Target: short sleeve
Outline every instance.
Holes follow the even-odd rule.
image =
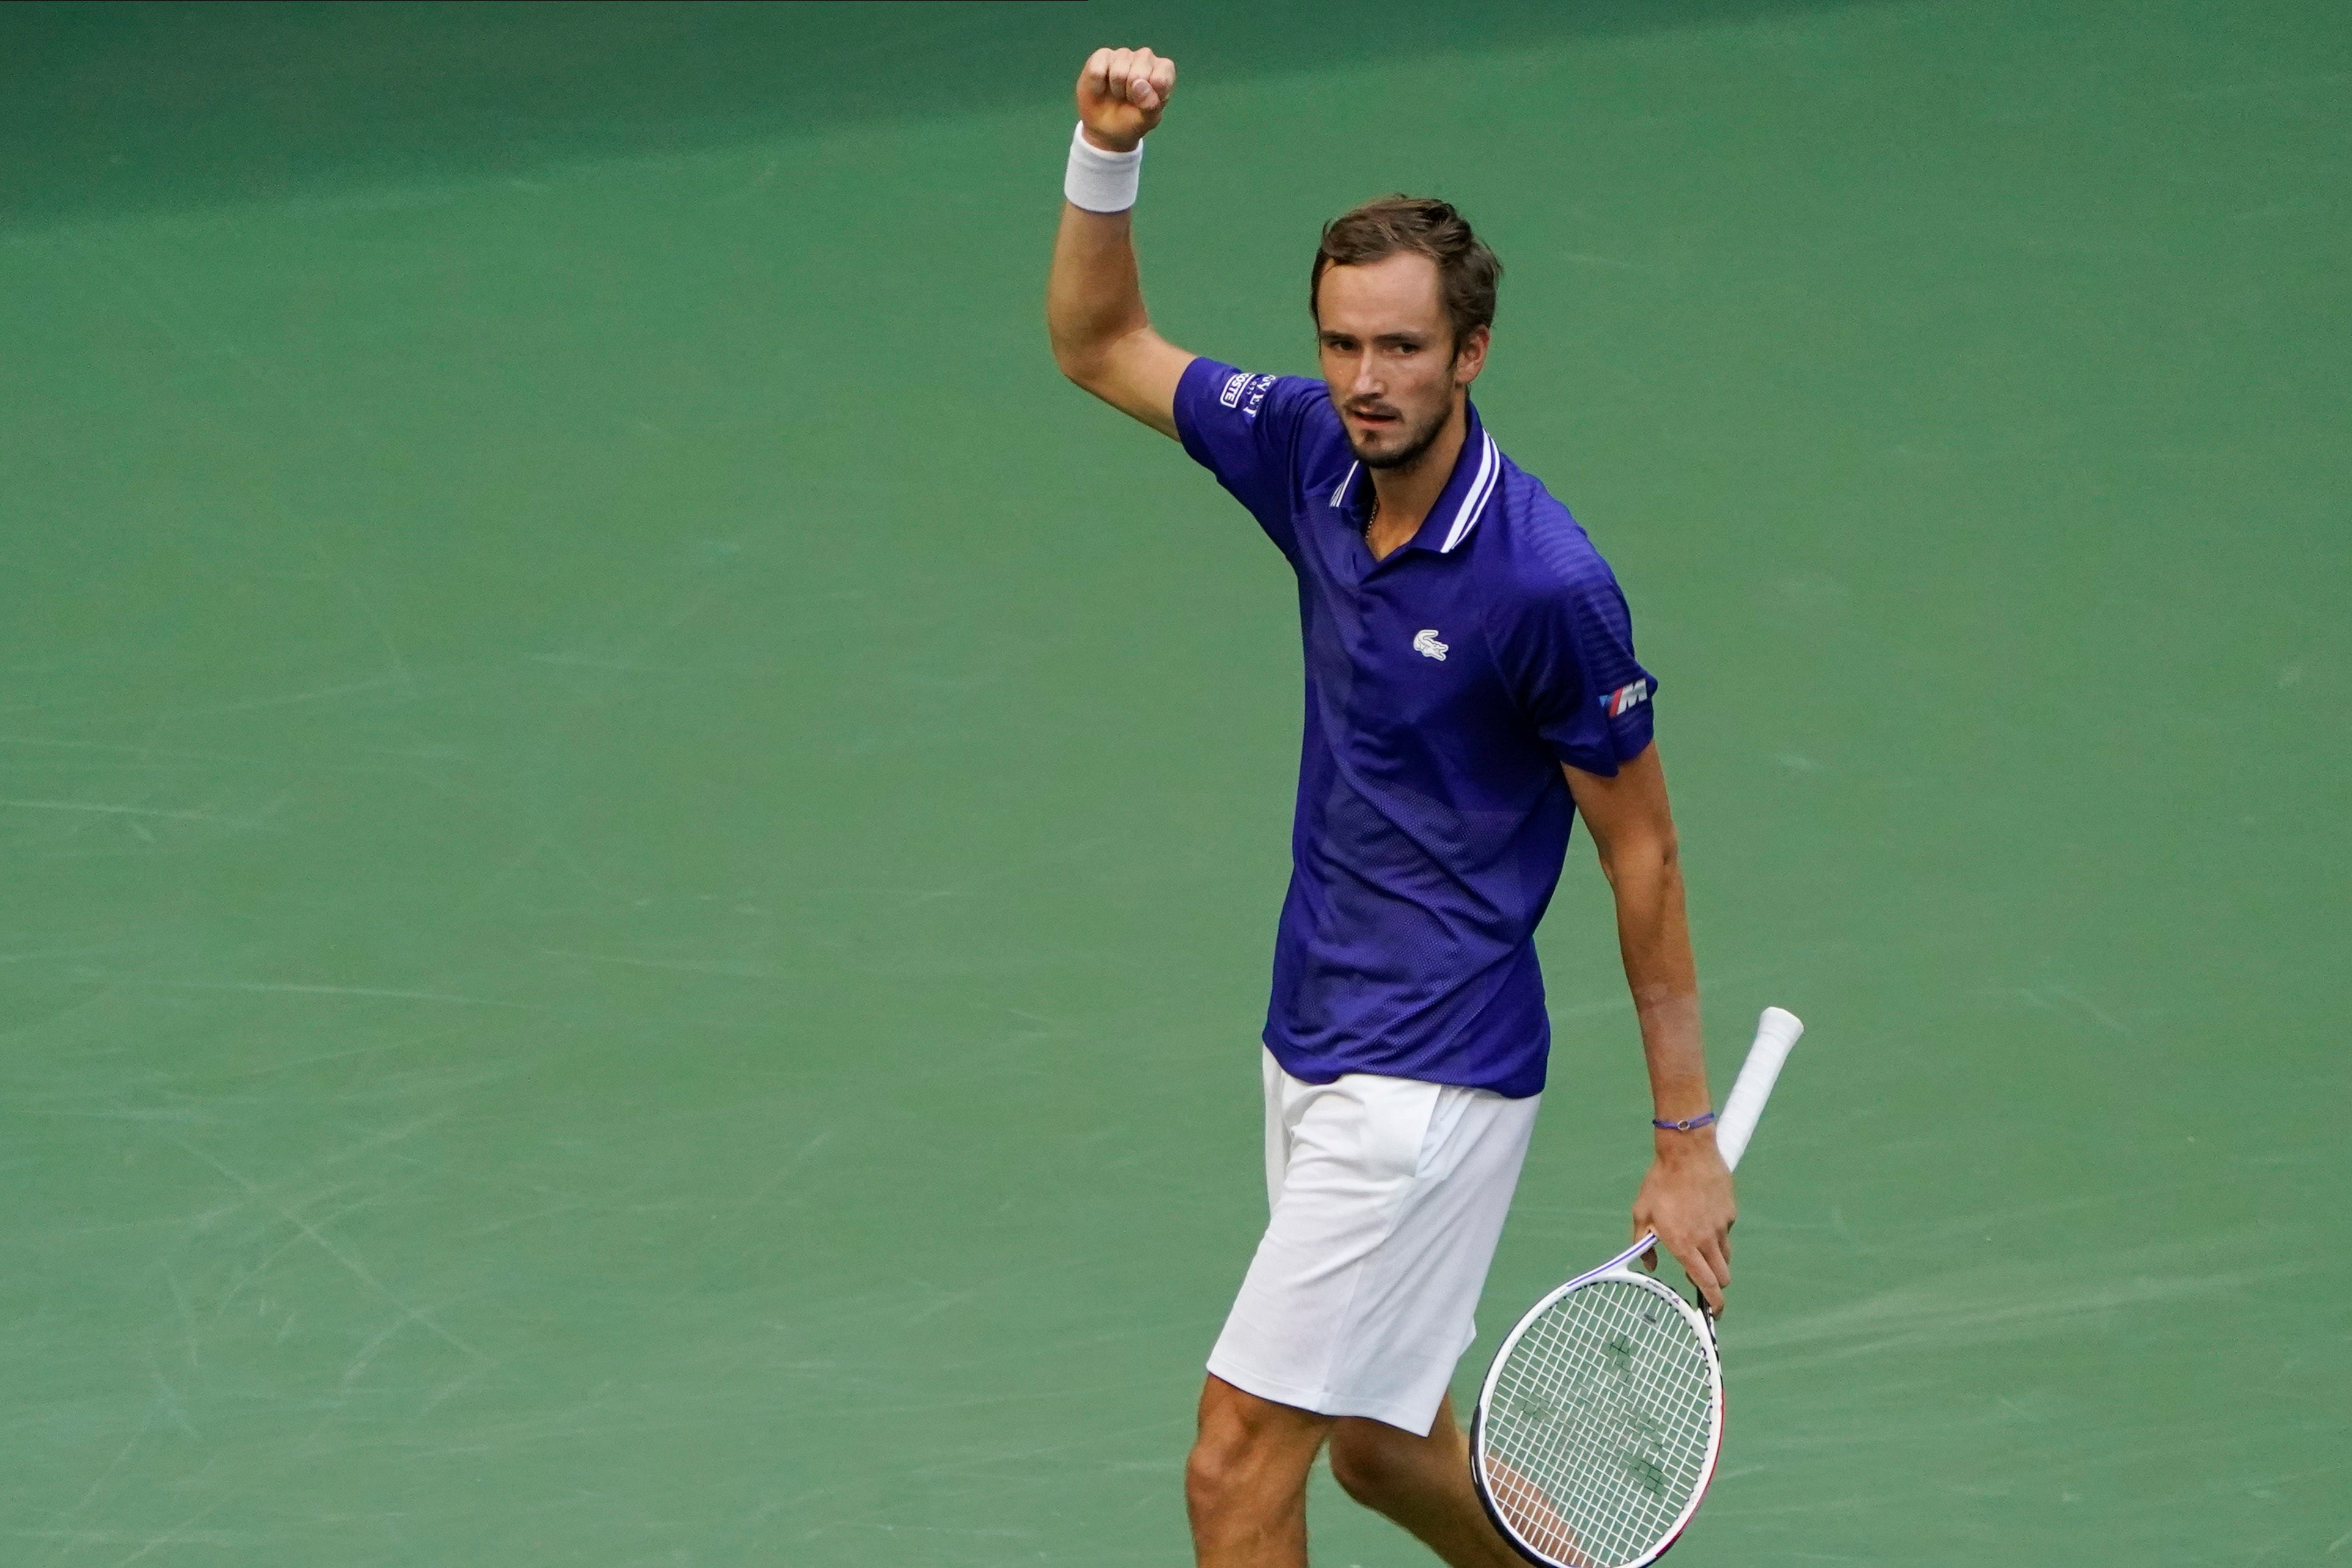
[[[1653,740],[1654,679],[1634,656],[1629,608],[1608,566],[1587,547],[1580,570],[1532,594],[1505,622],[1496,653],[1521,706],[1559,760],[1585,772],[1612,778]]]
[[[1174,418],[1183,447],[1253,514],[1279,548],[1295,556],[1294,467],[1301,427],[1308,412],[1328,395],[1323,382],[1307,378],[1252,373],[1203,357],[1195,359],[1182,373],[1174,400]]]

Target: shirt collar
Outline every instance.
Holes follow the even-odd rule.
[[[1403,548],[1448,554],[1464,542],[1476,527],[1499,484],[1503,456],[1485,429],[1474,404],[1465,403],[1465,436],[1446,486],[1417,531]],[[1370,489],[1359,462],[1353,462],[1329,496],[1329,506],[1355,517]]]

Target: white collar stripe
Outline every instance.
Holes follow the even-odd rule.
[[[1496,478],[1497,455],[1492,440],[1482,434],[1481,461],[1479,468],[1441,548],[1441,552],[1449,552],[1458,545],[1475,525]]]
[[[1343,505],[1345,496],[1361,464],[1352,464],[1330,497],[1329,506],[1338,507]]]
[[[1440,549],[1442,553],[1451,552],[1476,525],[1499,477],[1499,455],[1491,436],[1482,432],[1482,452],[1479,470]]]

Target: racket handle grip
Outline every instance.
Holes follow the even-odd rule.
[[[1777,1007],[1767,1007],[1760,1017],[1756,1036],[1717,1124],[1717,1147],[1727,1167],[1736,1167],[1744,1153],[1787,1056],[1803,1032],[1804,1025],[1794,1014]]]

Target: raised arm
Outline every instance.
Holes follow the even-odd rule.
[[[1567,780],[1613,894],[1622,959],[1639,1021],[1657,1120],[1684,1121],[1711,1109],[1703,1049],[1698,990],[1686,920],[1677,841],[1655,743],[1622,765],[1613,779],[1564,766]],[[1717,1312],[1729,1278],[1729,1229],[1736,1214],[1730,1172],[1723,1166],[1711,1126],[1690,1131],[1660,1130],[1654,1134],[1655,1158],[1633,1205],[1634,1235],[1653,1229]]]
[[[1168,343],[1151,327],[1143,299],[1131,234],[1131,210],[1096,211],[1065,201],[1047,287],[1047,321],[1056,364],[1070,380],[1118,409],[1171,437],[1177,435],[1173,405],[1179,380],[1194,355]],[[1160,120],[1175,84],[1175,63],[1146,50],[1101,48],[1089,57],[1076,81],[1076,97],[1082,141],[1098,153],[1132,154]],[[1074,190],[1086,175],[1076,165],[1091,162],[1085,148],[1073,148]]]

